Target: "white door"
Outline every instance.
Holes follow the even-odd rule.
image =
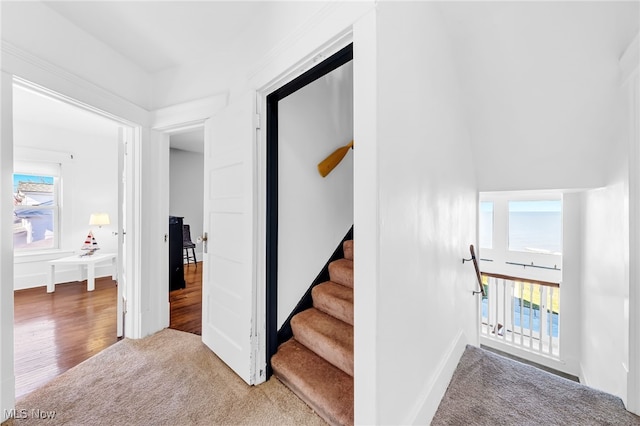
[[[124,306],[126,306],[124,298],[126,294],[125,290],[126,282],[126,257],[127,251],[125,245],[126,213],[126,177],[125,158],[127,154],[127,142],[125,134],[126,130],[123,128],[119,128],[118,143],[118,207],[117,228],[118,246],[117,269],[117,337],[124,337]]]
[[[255,291],[253,264],[254,201],[253,197],[254,175],[253,147],[255,130],[252,124],[255,107],[253,93],[248,93],[205,123],[204,206],[204,231],[206,238],[203,245],[203,287],[202,340],[209,347],[247,383],[253,384],[255,380],[251,356],[255,339],[254,297]]]

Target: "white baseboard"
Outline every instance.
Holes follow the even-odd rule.
[[[406,424],[429,424],[434,416],[450,382],[452,376],[469,341],[461,329],[458,334],[452,341],[448,349],[438,365],[433,379],[426,383],[415,407],[407,418]]]
[[[490,348],[496,349],[511,355],[522,358],[549,368],[574,376],[578,376],[580,378],[581,371],[576,371],[577,369],[581,370],[581,365],[576,365],[575,360],[570,366],[566,360],[553,358],[544,354],[532,352],[525,349],[509,345],[500,339],[493,338],[482,335],[480,337],[480,344]]]
[[[580,363],[579,366],[579,377],[580,383],[586,385],[586,386],[590,386],[590,383],[583,367],[582,363]]]

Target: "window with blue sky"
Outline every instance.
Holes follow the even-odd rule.
[[[57,248],[57,218],[58,214],[56,178],[54,176],[30,174],[13,174],[13,203],[14,207],[13,228],[13,236],[14,250],[18,251],[36,249],[50,249]]]

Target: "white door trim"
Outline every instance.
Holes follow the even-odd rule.
[[[0,290],[0,408],[2,412],[1,422],[6,420],[15,405],[14,345],[14,285],[1,285]],[[0,110],[1,115],[0,120],[1,139],[0,148],[0,178],[1,194],[7,194],[12,193],[13,154],[13,124],[12,103],[13,84],[12,75],[2,71],[0,84],[2,91]],[[12,213],[12,206],[8,203],[2,203],[0,207],[0,273],[0,283],[13,283]]]
[[[127,208],[127,217],[131,219],[126,231],[129,239],[130,262],[123,262],[130,268],[125,274],[130,277],[125,296],[128,302],[125,311],[125,336],[133,338],[140,338],[141,336],[137,312],[140,304],[139,287],[141,278],[140,261],[142,251],[141,242],[141,220],[139,199],[141,176],[141,158],[140,154],[141,136],[140,125],[66,95],[29,81],[17,76],[13,76],[13,84],[18,86],[110,120],[127,129],[126,133],[130,133],[134,135],[130,143],[130,154],[125,159],[125,166],[128,172],[128,178],[126,186]],[[118,259],[118,269],[122,269],[123,259]]]
[[[162,108],[151,112],[151,128],[154,130],[171,134],[199,128],[203,127],[205,121],[221,109],[227,106],[228,102],[228,94],[227,92],[197,100]]]
[[[639,35],[636,37],[620,60],[625,88],[628,92],[629,118],[629,258],[629,289],[628,322],[629,332],[627,378],[627,409],[640,415],[640,75]]]
[[[151,112],[151,130],[158,132],[167,137],[177,133],[204,128],[206,121],[219,110],[227,105],[228,95],[225,93],[220,95],[183,103]],[[154,293],[150,295],[151,299],[160,301],[156,307],[160,312],[149,314],[153,317],[161,318],[164,323],[165,318],[168,324],[170,314],[169,293],[169,286],[167,282],[149,289]],[[166,210],[167,218],[169,211],[169,199],[167,195],[161,199],[162,210]],[[166,148],[159,148],[168,152],[157,153],[167,161],[169,157],[169,147],[168,142]],[[170,171],[168,166],[159,172],[165,175],[160,177],[168,182],[168,178]],[[137,304],[135,308],[138,312],[141,316],[141,305]],[[165,305],[164,300],[168,301]]]

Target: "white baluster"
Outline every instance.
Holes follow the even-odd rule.
[[[521,348],[525,350],[551,356],[558,359],[560,351],[560,344],[559,335],[554,338],[554,308],[560,296],[560,289],[550,283],[535,284],[516,277],[500,277],[487,277],[488,294],[486,298],[487,310],[486,319],[482,317],[483,325],[480,331],[488,337],[502,341],[506,345]],[[529,302],[528,335],[525,330],[527,326],[524,310]],[[538,332],[534,327],[534,317],[537,313],[538,317]],[[518,326],[516,326],[516,306],[520,310],[518,314]],[[538,313],[533,309],[536,299],[538,303]],[[558,314],[556,328],[559,332],[559,326],[560,318]],[[506,336],[510,329],[511,337]],[[525,337],[529,339],[528,345],[525,341]],[[514,300],[517,294],[519,301]],[[548,343],[548,348],[543,347]]]
[[[519,282],[519,286],[520,292],[519,290],[520,302],[519,324],[520,326],[520,346],[524,346],[524,341],[523,339],[524,335],[523,316],[524,302],[523,304],[524,296],[524,284],[521,282]]]
[[[529,283],[529,297],[530,295],[529,302],[529,345],[530,349],[533,349],[533,284]]]
[[[549,302],[547,306],[549,306],[549,328],[548,326],[549,334],[549,354],[553,356],[553,287],[549,287],[548,294],[549,292]]]
[[[515,315],[514,296],[514,287],[515,283],[514,282],[510,280],[509,283],[509,289],[510,319],[510,323],[511,335],[510,339],[512,344],[514,343],[514,339],[515,323],[514,319]]]
[[[543,353],[543,337],[545,332],[544,328],[546,317],[546,310],[543,304],[545,302],[544,295],[544,286],[538,285],[539,301],[540,299],[539,308],[539,312],[540,316],[539,321],[539,326],[540,330],[539,332],[538,351]]]

